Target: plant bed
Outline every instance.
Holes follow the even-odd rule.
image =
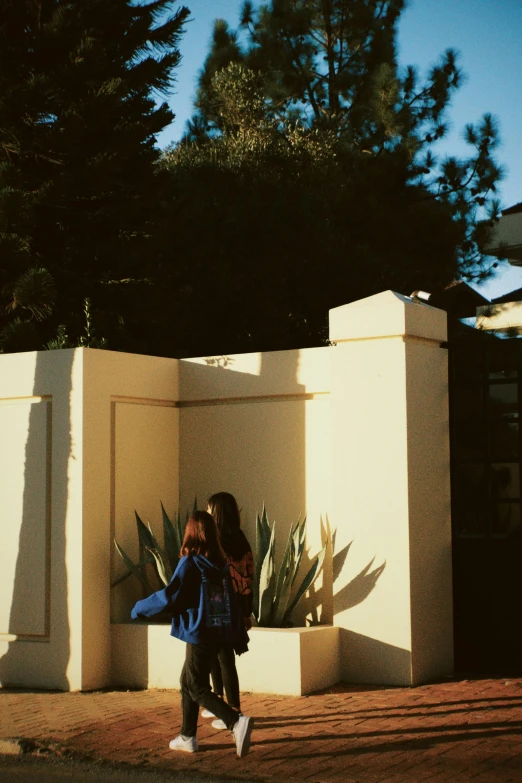
[[[299,696],[327,687],[339,681],[339,632],[336,626],[314,626],[309,628],[255,628],[250,631],[249,652],[236,658],[241,691]],[[179,679],[185,655],[185,644],[170,636],[168,625],[142,622],[129,623],[115,623],[111,625],[111,646],[112,650],[111,685],[135,688],[179,688]]]

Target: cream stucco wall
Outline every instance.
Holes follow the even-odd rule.
[[[180,505],[182,510],[190,509],[196,496],[200,507],[205,507],[208,496],[219,491],[229,491],[237,497],[246,534],[254,547],[256,514],[266,505],[270,521],[276,521],[276,555],[281,556],[290,525],[306,514],[308,519],[307,536],[308,555],[313,556],[320,550],[326,532],[331,503],[331,458],[330,363],[329,348],[226,356],[226,367],[212,358],[180,361]],[[295,619],[303,623],[307,614],[314,621],[332,622],[331,559]]]
[[[177,361],[86,349],[65,350],[0,356],[0,421],[3,447],[0,501],[5,512],[1,525],[0,574],[1,611],[0,646],[0,682],[4,685],[73,689],[100,687],[110,683],[110,638],[111,558],[114,577],[121,565],[114,560],[112,537],[138,506],[144,515],[155,513],[161,497],[172,511],[178,504],[178,439],[176,402],[177,394]],[[116,453],[121,442],[126,462],[122,467]]]
[[[82,689],[110,683],[110,633],[111,597],[113,618],[123,614],[127,619],[135,588],[131,579],[111,591],[110,583],[126,569],[114,548],[114,537],[122,544],[130,556],[138,558],[134,509],[157,528],[161,523],[160,499],[171,514],[177,508],[179,488],[178,477],[178,414],[176,406],[178,391],[178,373],[176,360],[88,349],[83,351],[84,373],[84,414],[83,547],[83,644]]]
[[[331,312],[331,347],[180,361],[85,349],[0,356],[0,423],[2,438],[0,501],[6,512],[0,527],[0,684],[70,689],[101,687],[117,681],[119,665],[128,667],[128,612],[141,591],[132,578],[111,589],[110,584],[126,571],[113,546],[114,536],[133,559],[139,558],[134,510],[161,536],[161,500],[169,513],[191,509],[195,495],[201,508],[212,493],[226,489],[238,498],[246,534],[255,545],[255,517],[264,503],[276,524],[279,560],[290,524],[306,513],[308,518],[308,554],[315,555],[328,533],[334,541],[322,573],[294,619],[336,624],[326,636],[298,633],[300,687],[315,688],[313,663],[320,656],[345,680],[413,685],[452,670],[452,645],[447,374],[445,313],[389,291]],[[152,669],[164,666],[162,649],[149,647],[156,631],[137,637],[136,656],[142,651]],[[256,690],[275,691],[273,665],[257,666]],[[250,680],[253,657],[241,660],[240,671]],[[280,649],[298,644],[292,634],[280,635]],[[258,651],[270,637],[256,630]]]

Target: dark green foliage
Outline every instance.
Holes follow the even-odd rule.
[[[155,135],[174,119],[166,103],[157,104],[157,97],[167,93],[180,58],[177,45],[188,10],[182,6],[172,13],[174,0],[154,0],[137,4],[129,0],[0,0],[1,21],[0,32],[0,283],[2,287],[16,281],[30,267],[45,268],[53,277],[56,290],[54,313],[40,328],[40,342],[53,335],[58,324],[65,324],[75,342],[81,330],[83,301],[90,297],[106,331],[119,334],[120,342],[133,339],[134,297],[114,293],[131,279],[137,288],[147,286],[149,276],[157,275],[151,238],[159,210],[162,185],[155,168],[159,152],[155,145]]]
[[[171,521],[161,502],[164,546],[159,543],[154,534],[150,523],[145,524],[136,511],[135,515],[137,527],[139,551],[139,562],[135,564],[115,539],[115,548],[127,567],[127,571],[113,583],[113,587],[126,580],[129,576],[134,575],[141,583],[144,596],[148,596],[160,586],[165,587],[170,581],[179,561],[185,529],[189,516],[188,511],[183,524],[179,510]],[[154,585],[150,580],[150,575],[154,575]],[[193,514],[197,508],[195,499]]]
[[[462,78],[454,51],[447,51],[422,81],[413,67],[399,69],[395,51],[396,28],[404,0],[279,0],[243,4],[237,31],[217,19],[209,54],[202,68],[195,115],[184,140],[158,160],[155,136],[173,117],[167,106],[155,100],[167,91],[180,56],[176,46],[189,11],[181,7],[171,16],[174,0],[0,0],[0,351],[105,344],[112,349],[172,356],[204,355],[320,345],[327,341],[327,309],[390,288],[406,293],[419,288],[436,291],[457,277],[480,278],[489,272],[478,250],[498,209],[494,196],[501,173],[492,156],[499,139],[492,117],[466,129],[470,158],[436,160],[436,142],[445,135],[449,103]],[[44,274],[52,279],[45,294]]]
[[[456,278],[478,279],[488,274],[488,265],[478,250],[479,240],[498,212],[495,192],[501,173],[492,156],[499,141],[494,120],[489,116],[467,130],[470,158],[436,160],[434,144],[445,135],[449,101],[462,80],[455,53],[448,49],[422,82],[414,68],[399,69],[395,53],[396,24],[404,5],[402,0],[274,0],[265,4],[244,3],[238,32],[219,20],[202,73],[196,104],[198,111],[183,142],[165,156],[164,162],[171,175],[177,225],[164,242],[176,259],[182,258],[185,298],[175,310],[180,355],[318,345],[326,339],[327,309],[390,288],[406,293],[418,288],[436,291]],[[192,319],[196,302],[206,302]]]

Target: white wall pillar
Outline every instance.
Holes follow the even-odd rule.
[[[337,344],[332,350],[333,484],[333,520],[337,530],[334,570],[334,623],[340,627],[342,674],[344,680],[405,685],[416,684],[453,670],[450,499],[447,355],[440,343],[446,340],[446,313],[389,291],[330,311],[330,339]]]

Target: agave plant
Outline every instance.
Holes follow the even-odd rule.
[[[182,522],[180,511],[175,516],[172,522],[161,502],[163,525],[163,536],[164,546],[160,545],[151,528],[150,523],[146,525],[135,510],[139,545],[139,561],[135,564],[115,539],[115,547],[126,565],[128,570],[113,583],[113,587],[122,582],[132,575],[138,579],[142,586],[146,597],[155,591],[156,587],[151,585],[147,573],[147,566],[152,565],[153,569],[160,584],[165,586],[169,583],[178,562],[185,526]]]
[[[299,520],[291,527],[286,547],[278,573],[275,568],[275,521],[270,528],[265,507],[263,507],[262,515],[257,515],[256,530],[256,542],[255,575],[253,587],[253,610],[256,624],[265,627],[287,627],[291,625],[291,616],[298,603],[316,579],[323,565],[328,542],[327,540],[298,587],[294,587],[304,552],[306,533],[306,519]]]

